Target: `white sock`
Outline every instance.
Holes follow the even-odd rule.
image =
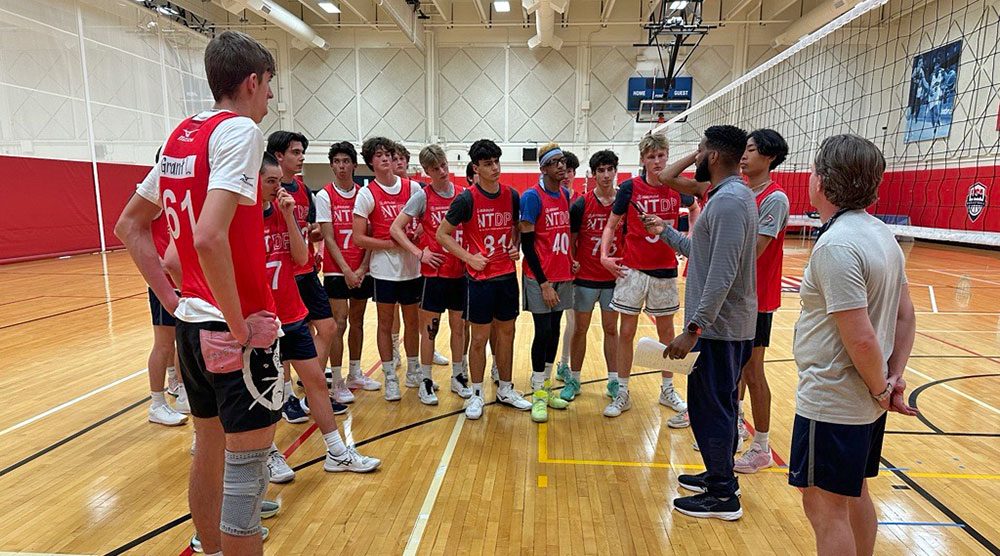
[[[294,392],[292,382],[289,380],[285,380],[284,385],[285,393],[287,394],[286,399],[289,397],[294,397],[295,393]]]
[[[618,380],[620,385],[620,389],[623,390],[628,390],[629,377],[620,377]]]
[[[573,379],[579,382],[581,377],[582,371],[571,371],[571,375]]]
[[[570,354],[568,351],[564,351],[561,355],[560,360],[560,364],[569,366]]]
[[[661,388],[663,389],[672,390],[674,387],[673,382],[673,378],[671,377],[662,377],[662,384]]]
[[[759,445],[763,451],[768,451],[769,447],[768,442],[768,432],[755,431],[756,432],[753,438],[753,443]]]
[[[503,391],[505,392],[510,389],[513,389],[512,382],[510,381],[505,381],[501,379],[500,381],[499,379],[499,386],[498,391]]]
[[[338,366],[334,367],[327,368],[331,371],[333,378],[334,384],[343,380],[342,366]]]
[[[353,377],[357,377],[361,376],[361,364],[360,360],[349,360],[349,376]]]
[[[338,430],[337,429],[323,435],[324,441],[329,452],[336,456],[342,455],[346,451],[346,447]]]
[[[425,365],[421,364],[420,367],[421,379],[432,379],[432,369],[431,365]]]
[[[532,371],[532,376],[531,380],[532,386],[537,385],[542,385],[547,378],[546,374],[543,372],[537,373]]]
[[[738,412],[741,417],[744,415],[744,410],[743,406],[744,404],[744,400],[739,400],[738,403]]]
[[[457,377],[460,375],[462,375],[465,369],[463,363],[459,362],[452,362],[452,377]]]
[[[545,379],[550,379],[551,377],[552,370],[553,364],[551,363],[545,363],[544,366],[544,373]]]
[[[393,361],[382,361],[381,366],[386,379],[396,380],[396,369],[395,365]]]
[[[156,408],[162,406],[167,405],[166,402],[164,392],[151,392],[151,400],[152,402],[151,407],[155,409]]]
[[[619,379],[618,373],[609,371],[608,374],[608,381],[618,381]]]
[[[399,349],[400,339],[400,335],[398,334],[392,334],[391,336],[392,346],[394,351],[397,351]]]
[[[176,368],[173,366],[169,366],[167,367],[166,368],[166,375],[167,377],[174,376],[176,377],[178,381],[180,381],[180,377],[179,376],[176,372]]]
[[[474,395],[481,398],[483,397],[483,382],[477,383],[472,383],[472,387]]]
[[[418,359],[418,357],[407,357],[407,374],[414,374],[419,370],[420,366]]]

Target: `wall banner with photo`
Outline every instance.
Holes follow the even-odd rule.
[[[956,97],[958,73],[963,41],[959,40],[915,56],[911,72],[909,99],[906,112],[906,129],[903,141],[908,143],[948,137],[950,133]]]

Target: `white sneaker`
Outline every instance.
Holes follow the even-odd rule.
[[[173,396],[178,396],[178,390],[184,386],[180,379],[179,374],[176,368],[171,367],[167,369],[167,393]]]
[[[409,388],[416,388],[420,387],[422,381],[422,377],[421,372],[419,368],[413,369],[407,369],[405,377],[405,386]]]
[[[418,392],[420,402],[426,405],[438,405],[438,399],[434,391],[434,385],[432,380],[428,379],[423,379]]]
[[[182,425],[187,422],[187,416],[174,410],[167,404],[148,408],[148,420],[150,422],[167,426],[177,426]]]
[[[498,390],[496,396],[497,402],[514,408],[520,410],[525,411],[531,409],[532,403],[525,399],[524,399],[522,395],[512,388],[509,388],[505,390]]]
[[[661,393],[659,399],[659,403],[678,412],[684,411],[687,409],[687,405],[673,387],[661,387]]]
[[[468,378],[463,374],[451,377],[451,391],[457,394],[463,399],[467,399],[472,396],[473,392],[468,383]]]
[[[289,466],[283,455],[278,450],[272,450],[268,457],[267,466],[269,470],[271,483],[279,484],[288,483],[294,479],[295,473]]]
[[[685,408],[685,410],[678,413],[669,419],[667,423],[670,428],[678,429],[690,427],[690,421],[688,412]]]
[[[189,399],[183,384],[180,384],[177,390],[177,397],[174,406],[174,410],[183,414],[190,414],[190,408]]]
[[[491,369],[491,377],[495,385],[499,383],[499,372],[497,364],[494,359]]]
[[[482,397],[474,395],[464,402],[465,415],[467,419],[474,420],[481,418],[484,408],[485,403]]]
[[[327,450],[324,466],[324,470],[328,472],[342,472],[346,471],[358,473],[365,473],[373,471],[379,467],[381,463],[380,459],[361,455],[353,446],[348,448],[343,454],[336,456]]]
[[[369,377],[362,375],[356,376],[348,376],[346,383],[347,387],[352,390],[356,390],[359,389],[367,391],[377,391],[382,387],[381,383]]]
[[[334,387],[331,393],[332,397],[337,403],[344,404],[349,404],[354,402],[356,398],[347,386],[343,380],[340,380]]]
[[[401,399],[401,395],[399,387],[398,378],[394,377],[386,377],[385,386],[384,397],[386,401],[398,401]]]
[[[621,415],[625,411],[631,409],[630,396],[628,390],[620,389],[615,398],[603,411],[603,415],[607,417],[616,417]]]
[[[399,368],[401,361],[401,356],[399,346],[399,344],[394,344],[392,350],[392,360],[394,368]]]
[[[447,365],[451,361],[442,354],[436,351],[435,350],[433,358],[433,364],[439,366],[443,366]]]
[[[741,444],[751,438],[749,431],[746,426],[746,423],[743,415],[741,414],[738,419],[738,429],[740,441]]]

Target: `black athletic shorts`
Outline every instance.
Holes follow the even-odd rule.
[[[147,287],[148,291],[149,304],[153,326],[162,326],[173,327],[177,324],[174,316],[167,311],[162,305],[160,301],[151,289]]]
[[[516,274],[512,273],[503,277],[482,281],[468,279],[467,306],[464,318],[474,324],[491,324],[494,320],[501,321],[509,321],[515,319],[519,313],[519,288]]]
[[[285,397],[282,366],[279,359],[279,349],[277,340],[271,348],[244,350],[242,360],[243,368],[232,372],[216,373],[208,371],[203,354],[201,335],[202,331],[228,332],[228,326],[222,322],[188,323],[178,319],[176,328],[177,348],[183,382],[190,401],[191,414],[199,418],[219,418],[225,433],[235,433],[263,429],[279,421]],[[241,349],[236,341],[232,339],[237,349]]]
[[[762,313],[758,312],[757,314],[755,335],[753,343],[753,347],[769,347],[773,317],[773,313]]]
[[[791,451],[789,461],[789,484],[798,487],[818,487],[826,491],[844,496],[857,497],[861,496],[863,479],[878,476],[887,414],[883,414],[879,419],[867,425],[845,425],[815,421],[796,414],[794,422]]]
[[[292,323],[282,325],[283,336],[279,337],[280,359],[282,362],[291,360],[300,361],[312,359],[318,356],[310,329],[306,320],[302,320]]]
[[[383,280],[378,278],[374,279],[373,293],[373,297],[376,303],[385,303],[405,305],[410,305],[420,303],[424,277],[419,277],[414,279],[401,281]]]
[[[308,310],[307,321],[314,321],[332,318],[332,311],[329,304],[329,299],[326,291],[320,281],[318,275],[314,272],[309,273],[296,276],[295,278],[299,291],[301,299]]]
[[[348,288],[345,277],[341,275],[327,275],[324,279],[324,286],[329,299],[337,299],[341,300],[352,299],[369,299],[373,297],[374,280],[370,275],[366,275],[359,287],[355,288]]]
[[[425,277],[420,308],[433,313],[442,313],[447,310],[464,311],[467,303],[467,285],[468,281],[467,277],[453,278]]]

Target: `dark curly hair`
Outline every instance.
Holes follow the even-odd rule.
[[[499,159],[502,155],[502,151],[496,143],[488,139],[481,139],[474,142],[469,149],[469,155],[473,164],[477,164],[483,160],[492,159],[494,158]]]
[[[573,153],[569,151],[563,151],[566,167],[568,169],[575,170],[580,167],[580,162],[578,157]]]
[[[467,165],[466,170],[466,179],[469,186],[474,185],[475,173],[473,166],[473,162],[470,161]]]
[[[601,150],[594,153],[589,160],[589,165],[592,173],[596,174],[598,167],[607,165],[611,165],[613,168],[617,169],[619,162],[618,156],[612,150]]]
[[[886,165],[883,153],[870,141],[857,135],[843,134],[830,137],[824,140],[814,160],[815,173],[822,179],[822,190],[829,201],[839,208],[851,210],[867,208],[878,199],[878,188],[882,180]]]
[[[788,146],[785,140],[777,131],[770,129],[759,129],[750,133],[748,137],[754,140],[757,150],[761,155],[774,158],[770,164],[769,169],[773,170],[785,160],[788,153]]]
[[[745,150],[748,136],[744,130],[735,126],[727,125],[718,125],[707,128],[704,133],[707,148],[716,151],[721,154],[728,163],[733,166],[738,165]]]
[[[357,165],[357,153],[353,144],[347,141],[339,142],[332,144],[327,156],[331,164],[336,154],[341,154],[347,155],[351,160],[353,164]]]
[[[396,149],[396,143],[388,138],[377,136],[366,139],[362,145],[362,156],[369,169],[373,170],[371,163],[375,154],[380,148],[390,155],[394,153]]]

